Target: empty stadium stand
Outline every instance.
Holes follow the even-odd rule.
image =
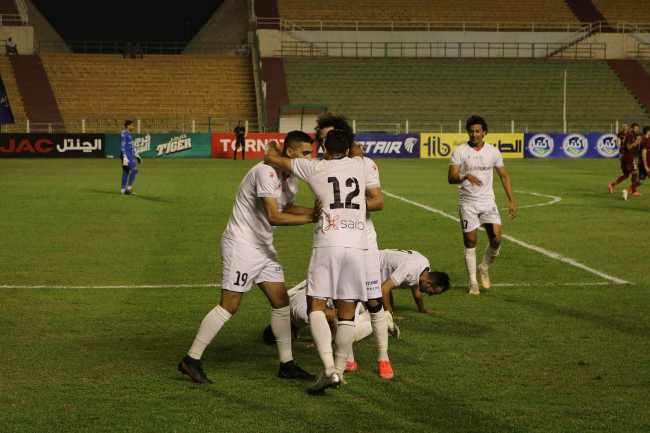
[[[500,1],[486,0],[476,0],[471,2],[471,7],[463,7],[455,0],[332,0],[325,2],[317,0],[278,0],[278,9],[280,18],[288,20],[340,20],[389,21],[478,22],[577,22],[576,18],[564,0],[504,0]]]
[[[125,59],[118,55],[84,54],[45,54],[41,56],[68,131],[78,130],[81,119],[88,119],[87,128],[93,130],[93,120],[114,120],[114,125],[119,125],[125,118],[138,118],[150,121],[149,131],[170,129],[169,124],[164,123],[165,118],[184,122],[195,119],[198,124],[197,129],[206,130],[210,117],[212,122],[228,120],[246,119],[254,123],[256,119],[255,96],[250,57],[228,57],[181,55],[148,55],[141,59]],[[97,129],[105,128],[106,122]]]
[[[640,23],[650,24],[650,6],[647,2],[636,0],[619,0],[615,1],[609,0],[591,0],[595,6],[610,23],[617,22]]]
[[[444,130],[453,132],[458,129],[458,121],[473,113],[480,113],[486,117],[494,130],[506,131],[510,129],[510,121],[514,119],[517,130],[539,130],[558,131],[562,130],[563,84],[563,71],[568,73],[567,97],[568,127],[574,131],[609,131],[616,120],[648,121],[648,115],[604,61],[515,60],[503,59],[439,59],[379,58],[354,59],[344,58],[306,58],[294,57],[284,59],[289,99],[292,104],[323,104],[333,111],[344,113],[352,119],[369,120],[388,125],[409,119],[411,130]]]

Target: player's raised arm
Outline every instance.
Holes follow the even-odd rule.
[[[291,173],[292,165],[292,161],[290,158],[282,156],[278,143],[275,141],[270,141],[267,146],[264,161],[266,163],[278,168],[279,169],[288,173]]]
[[[507,171],[504,166],[499,167],[495,167],[495,168],[500,177],[508,202],[508,211],[511,218],[514,219],[517,214],[517,205],[514,199],[512,189],[510,177]]]

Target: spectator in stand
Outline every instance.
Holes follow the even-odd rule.
[[[10,37],[6,40],[5,46],[6,48],[6,54],[7,56],[18,55],[17,46],[15,41]]]
[[[237,151],[241,146],[242,154],[242,160],[245,160],[245,146],[246,128],[242,125],[242,121],[239,120],[237,125],[233,131],[235,134],[236,138],[234,154],[234,161],[237,157]]]

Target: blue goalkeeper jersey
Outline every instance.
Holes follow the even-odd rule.
[[[135,153],[132,136],[129,131],[126,129],[121,132],[121,151],[122,155],[126,156],[129,161],[135,161]]]

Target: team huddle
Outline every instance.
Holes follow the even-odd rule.
[[[327,114],[319,117],[315,141],[324,148],[323,159],[311,159],[313,139],[302,131],[293,131],[287,134],[282,147],[275,143],[269,144],[264,160],[250,169],[239,186],[232,213],[221,239],[222,269],[221,300],[203,319],[190,349],[178,365],[178,369],[197,383],[212,383],[203,370],[201,361],[204,351],[224,325],[237,311],[243,296],[255,282],[271,303],[271,323],[264,332],[265,340],[276,345],[280,363],[277,376],[288,379],[316,380],[307,390],[310,395],[318,395],[345,382],[343,373],[356,371],[359,367],[354,359],[353,344],[373,333],[377,352],[377,369],[380,377],[389,380],[394,376],[393,366],[388,355],[389,334],[399,338],[400,331],[392,316],[394,287],[409,287],[419,312],[429,312],[424,306],[422,295],[441,294],[450,287],[449,276],[443,272],[432,271],[428,260],[420,252],[409,250],[380,250],[376,231],[370,215],[385,208],[377,166],[354,141],[354,132],[344,117]],[[479,281],[484,289],[490,288],[489,267],[499,254],[501,238],[501,222],[492,187],[492,171],[497,170],[507,196],[509,215],[514,218],[517,211],[509,178],[499,151],[484,141],[488,126],[481,117],[471,116],[466,125],[470,140],[453,151],[448,176],[449,183],[460,185],[460,214],[465,246],[465,261],[468,274],[468,292],[473,295],[480,294]],[[273,245],[273,226],[313,224],[313,247],[306,280],[289,290],[285,289],[283,268]],[[318,378],[303,369],[293,360],[292,345],[297,332],[306,327],[310,329],[323,369]],[[308,184],[315,197],[314,207],[303,207],[295,204],[294,199],[298,189],[298,179]],[[489,243],[477,274],[476,255],[477,230],[482,226],[487,231]]]

